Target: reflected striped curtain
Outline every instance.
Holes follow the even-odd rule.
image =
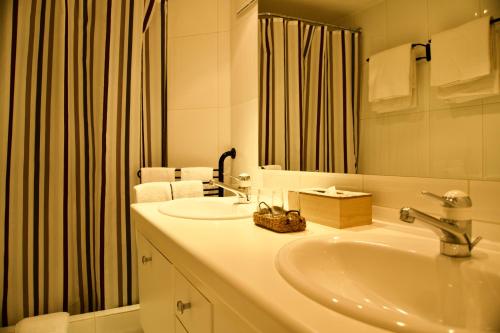
[[[138,182],[136,172],[142,163],[141,152],[145,134],[142,130],[142,57],[144,26],[152,27],[155,17],[145,18],[150,1],[136,0],[2,0],[0,4],[0,163],[0,308],[2,326],[14,324],[23,317],[59,311],[68,311],[73,314],[137,303],[137,291],[134,225],[130,218],[130,188]],[[149,110],[151,141],[163,135],[161,126],[155,119],[162,119],[162,110],[155,107]],[[145,146],[152,160],[161,160],[161,147],[152,143]],[[162,13],[166,16],[166,7],[152,14]]]
[[[259,161],[261,165],[277,164],[288,170],[318,171],[348,173],[355,173],[357,169],[358,140],[359,81],[358,77],[359,33],[343,30],[331,30],[325,26],[312,25],[301,21],[278,18],[259,18],[259,90]]]

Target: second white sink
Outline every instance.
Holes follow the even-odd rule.
[[[476,249],[469,259],[448,258],[439,254],[437,240],[415,237],[402,232],[392,232],[392,236],[368,230],[340,236],[305,238],[288,244],[280,250],[276,262],[279,273],[295,288],[307,296],[333,310],[373,325],[393,331],[408,332],[500,332],[500,257],[497,252]]]
[[[255,210],[255,204],[236,204],[238,198],[234,197],[213,198],[207,197],[202,197],[198,198],[188,198],[178,199],[166,202],[160,205],[158,209],[162,214],[170,216],[188,219],[207,220],[226,220],[246,218],[251,216]]]

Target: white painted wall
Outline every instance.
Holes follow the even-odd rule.
[[[169,0],[168,5],[168,156],[169,166],[177,167],[196,166],[211,166],[216,167],[220,154],[231,148],[230,125],[230,15],[230,0]]]

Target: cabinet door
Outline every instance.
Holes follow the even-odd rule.
[[[212,304],[180,273],[175,269],[175,297],[176,315],[178,319],[189,333],[212,333]]]
[[[137,239],[139,269],[138,267],[139,283],[140,317],[142,326],[144,333],[174,332],[175,318],[173,304],[173,265],[138,232]]]

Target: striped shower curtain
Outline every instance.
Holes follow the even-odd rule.
[[[309,24],[301,21],[271,17],[259,18],[259,85],[259,161],[260,165],[277,164],[288,170],[318,171],[346,173],[353,173],[357,172],[358,134],[359,82],[358,77],[359,33],[345,30],[332,30],[328,27]]]
[[[143,37],[148,28],[153,30],[149,42],[156,44],[159,55],[152,64],[166,69],[166,0],[41,0],[1,0],[0,5],[0,299],[1,326],[11,325],[24,317],[58,311],[68,311],[73,314],[137,303],[137,291],[134,225],[130,218],[130,188],[138,182],[136,171],[144,163],[143,152],[154,163],[162,161],[162,138],[166,137],[162,125],[166,118],[166,103],[160,91],[149,91],[149,104],[144,102],[148,87],[165,85],[164,76],[148,77],[143,71],[144,54],[147,50]]]

